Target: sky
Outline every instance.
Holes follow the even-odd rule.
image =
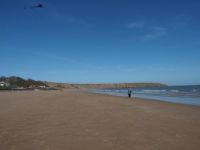
[[[11,0],[0,0],[0,51],[1,55],[0,72],[0,76],[17,76],[39,80],[74,83],[112,83],[135,82],[159,82],[172,85],[200,84],[200,0],[112,0]],[[30,8],[40,3],[43,4],[44,8]]]

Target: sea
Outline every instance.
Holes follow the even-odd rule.
[[[144,87],[132,88],[132,98],[145,98],[151,100],[151,99],[156,100],[169,102],[176,103],[193,105],[200,106],[200,85],[188,85],[186,86],[176,86],[158,87]],[[124,89],[119,89],[114,88],[116,89],[94,89],[90,91],[94,93],[113,95],[116,96],[122,96],[127,97],[128,95],[128,89],[122,88]]]

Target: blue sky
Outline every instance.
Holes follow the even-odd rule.
[[[200,84],[200,12],[200,1],[196,0],[185,1],[175,0],[171,1],[157,0],[141,0],[139,1],[129,0],[48,0],[1,0],[0,4],[0,53],[1,51],[0,75],[10,76],[13,75],[40,80],[75,83],[136,82],[160,82],[172,85],[181,84]],[[44,8],[30,9],[30,7],[39,3],[43,3]]]

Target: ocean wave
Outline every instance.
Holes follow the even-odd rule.
[[[132,89],[133,94],[148,95],[162,96],[167,97],[186,97],[190,98],[195,97],[200,97],[200,86],[196,87],[186,86],[180,86],[178,87],[169,87],[157,89],[155,88],[136,88]],[[99,89],[96,91],[101,92],[108,94],[113,94],[126,96],[127,94],[128,89]]]

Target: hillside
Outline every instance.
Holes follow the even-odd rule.
[[[23,88],[29,88],[44,87],[48,87],[48,85],[41,81],[36,81],[31,79],[27,79],[27,80],[20,77],[15,76],[7,77],[1,76],[0,79],[1,85],[1,89],[8,89]]]
[[[59,83],[54,82],[36,81],[31,79],[27,79],[27,80],[20,77],[13,76],[9,77],[5,77],[3,76],[1,77],[0,78],[1,86],[0,88],[3,89],[8,89],[23,88],[27,89],[28,88],[33,88],[46,87],[60,89],[66,88],[66,89],[85,88],[90,88],[88,89],[97,88],[126,88],[143,87],[160,87],[167,86],[167,85],[159,83],[117,83],[93,84],[77,84]]]
[[[62,83],[46,82],[47,85],[51,87],[55,87],[72,88],[90,88],[88,89],[97,88],[126,88],[143,87],[162,87],[167,86],[166,84],[156,83],[116,83],[100,84],[72,84]]]

